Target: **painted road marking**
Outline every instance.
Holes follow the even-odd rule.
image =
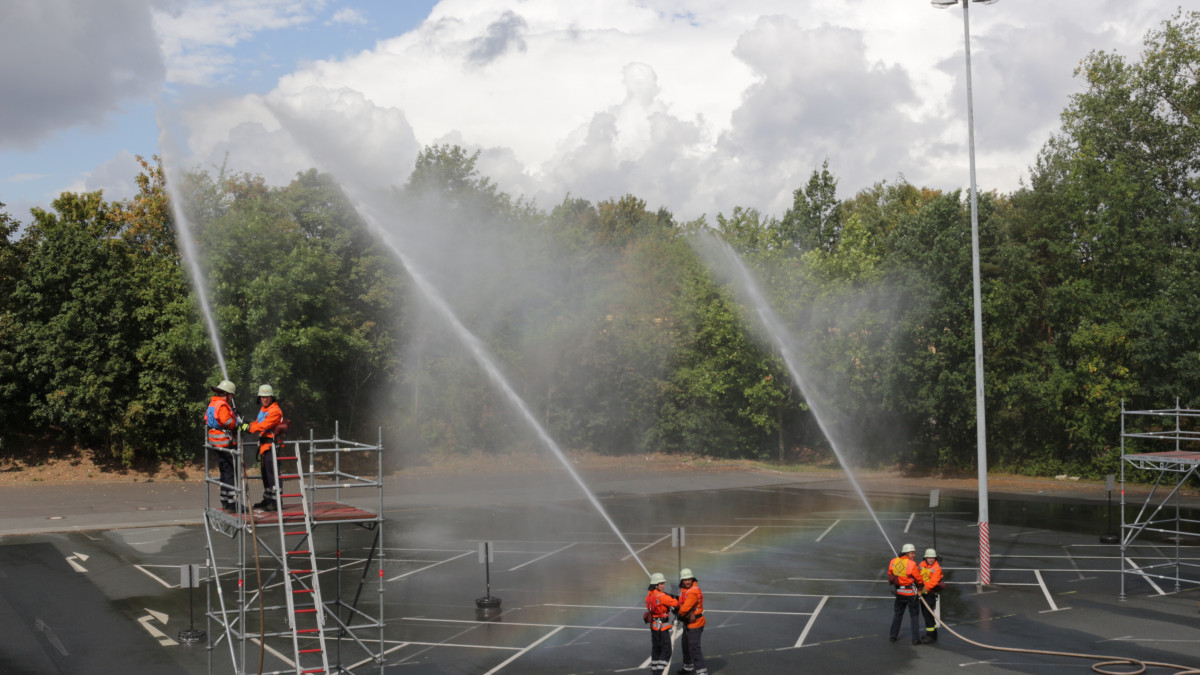
[[[478,551],[468,551],[452,558],[428,565],[424,567],[401,574],[387,579],[386,581],[394,581],[431,568],[436,566],[456,560],[467,556],[476,554]]]
[[[809,619],[801,633],[797,641],[793,647],[797,648],[801,647],[811,628],[813,626],[818,615],[828,600],[828,596],[824,596],[821,600]]]
[[[657,544],[671,537],[671,535],[667,534],[639,549],[635,553],[639,554]],[[634,555],[628,555],[621,559],[621,561],[626,561],[632,558]]]
[[[1161,589],[1149,575],[1141,571],[1141,569],[1131,558],[1127,557],[1125,559],[1133,569],[1135,573],[1139,573],[1143,578],[1148,583],[1156,590],[1159,595],[1165,595],[1164,591]]]
[[[86,561],[90,556],[77,552],[73,552],[73,555],[66,558],[66,562],[77,572],[82,573],[89,571],[75,560]]]
[[[563,626],[559,626],[512,656],[485,674],[486,675],[493,675],[501,670],[506,666],[554,635],[563,630]]]
[[[730,614],[752,614],[775,615],[802,616],[811,614],[807,612],[756,611],[748,610],[718,610],[705,608],[704,615],[725,613]],[[590,605],[547,603],[542,606],[555,607],[580,608],[622,610],[637,610],[642,607],[616,606]],[[507,621],[504,625],[511,625]],[[590,627],[592,628],[603,628],[602,627]]]
[[[905,534],[909,533],[912,524],[917,514],[914,512],[910,514],[910,515],[903,531]]]
[[[1047,611],[1061,611],[1054,602],[1041,574],[1041,571],[1035,569],[1034,574],[1045,597],[1051,608],[1052,609]],[[1047,612],[1038,612],[1042,614]],[[1061,608],[1064,610],[1069,608]]]
[[[520,622],[514,622],[505,620],[502,625],[507,626],[547,627],[606,630],[619,631],[629,631],[644,632],[648,629],[644,628],[575,625],[567,624],[555,624]],[[459,619],[444,619],[425,617],[415,617],[409,616],[400,618],[404,620],[444,623],[463,623],[481,625],[497,625],[490,621]],[[709,609],[704,611],[708,613]]]
[[[1068,548],[1067,547],[1063,547],[1064,552],[1068,560],[1071,562],[1072,566],[1076,571],[1078,575],[1078,579],[1075,579],[1068,581],[1071,582],[1083,580],[1094,579],[1097,577],[1086,577],[1080,569],[1074,558],[1072,557]]]
[[[577,543],[572,543],[538,557],[509,569],[509,572],[517,570],[523,567],[546,558],[557,553],[573,547]]]
[[[57,651],[63,656],[69,656],[68,652],[52,629],[40,618],[35,620],[35,629],[44,633],[46,638]]]
[[[815,541],[819,543],[832,529],[842,521],[842,519],[837,519],[830,525],[828,527]]]
[[[149,614],[138,619],[138,622],[149,632],[151,636],[158,640],[159,644],[163,646],[174,646],[179,644],[149,622],[156,620],[163,625],[167,623],[169,615],[144,608]]]
[[[748,531],[743,534],[723,549],[721,549],[721,552],[724,552],[735,546],[740,542],[759,528],[758,526],[754,526]]]

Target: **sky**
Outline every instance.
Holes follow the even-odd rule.
[[[10,216],[28,223],[30,207],[46,207],[61,192],[103,190],[106,200],[124,199],[135,193],[136,155],[164,157],[169,169],[232,170],[260,174],[272,185],[285,185],[299,171],[322,166],[323,148],[336,148],[356,160],[338,176],[364,187],[403,184],[421,148],[449,142],[479,153],[478,168],[504,190],[548,210],[568,196],[597,201],[632,194],[685,220],[750,207],[780,217],[813,171],[828,161],[842,199],[885,179],[950,191],[968,186],[965,61],[962,8],[934,9],[927,0],[150,0],[0,0],[0,200]],[[1176,4],[1157,0],[1002,0],[969,8],[978,189],[1008,192],[1018,188],[1081,82],[1073,71],[1090,51],[1103,49],[1137,59],[1145,34],[1175,13]]]

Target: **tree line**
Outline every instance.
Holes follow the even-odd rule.
[[[476,169],[476,156],[455,145],[425,147],[408,179],[381,197],[396,216],[395,235],[470,330],[482,340],[533,415],[562,446],[612,454],[658,451],[787,461],[823,457],[830,447],[821,424],[841,438],[862,464],[946,471],[969,471],[975,460],[974,376],[968,196],[887,179],[842,199],[828,160],[794,191],[793,206],[778,217],[741,205],[712,219],[683,222],[631,194],[597,203],[568,196],[547,211],[506,194]],[[1103,475],[1117,469],[1121,408],[1200,407],[1200,261],[1196,252],[1200,153],[1200,13],[1178,13],[1147,36],[1139,59],[1093,51],[1075,73],[1083,83],[1018,190],[978,195],[989,457],[992,468],[1026,473]],[[258,382],[274,383],[296,428],[372,438],[382,425],[385,445],[411,454],[493,452],[538,442],[417,288],[418,284],[330,175],[305,170],[286,186],[271,186],[255,175],[197,169],[186,174],[178,191],[224,344],[229,371],[247,407]],[[90,447],[127,464],[140,458],[185,460],[197,455],[206,390],[221,376],[176,243],[180,235],[159,163],[144,160],[136,197],[106,202],[100,193],[64,193],[23,228],[0,209],[0,452],[53,441]],[[691,245],[701,231],[717,232],[759,278],[789,330],[806,344],[804,359],[831,419],[821,421],[743,305]]]

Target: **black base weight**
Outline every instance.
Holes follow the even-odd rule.
[[[207,638],[206,632],[198,629],[187,629],[179,632],[178,639],[181,643],[196,643],[205,641]]]
[[[1105,544],[1116,544],[1120,543],[1120,536],[1113,534],[1100,535],[1099,539],[1100,543]]]

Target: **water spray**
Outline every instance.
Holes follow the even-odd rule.
[[[788,334],[779,317],[760,290],[757,283],[738,255],[729,244],[710,234],[705,239],[722,257],[730,269],[736,273],[735,284],[754,308],[761,324],[777,347],[794,382],[800,390],[854,490],[859,496],[889,547],[895,556],[896,550],[858,482],[837,440],[828,427],[828,412],[819,397],[814,397],[805,377],[801,376],[799,359],[789,340],[784,337]]]
[[[157,119],[160,130],[159,147],[164,148],[162,164],[165,176],[165,185],[177,229],[176,239],[180,246],[184,265],[189,271],[193,287],[205,319],[209,335],[223,378],[228,379],[228,373],[223,354],[223,348],[209,299],[197,248],[178,188],[181,181],[176,180],[177,174],[171,170],[171,165],[167,158],[168,136],[162,120]]]

